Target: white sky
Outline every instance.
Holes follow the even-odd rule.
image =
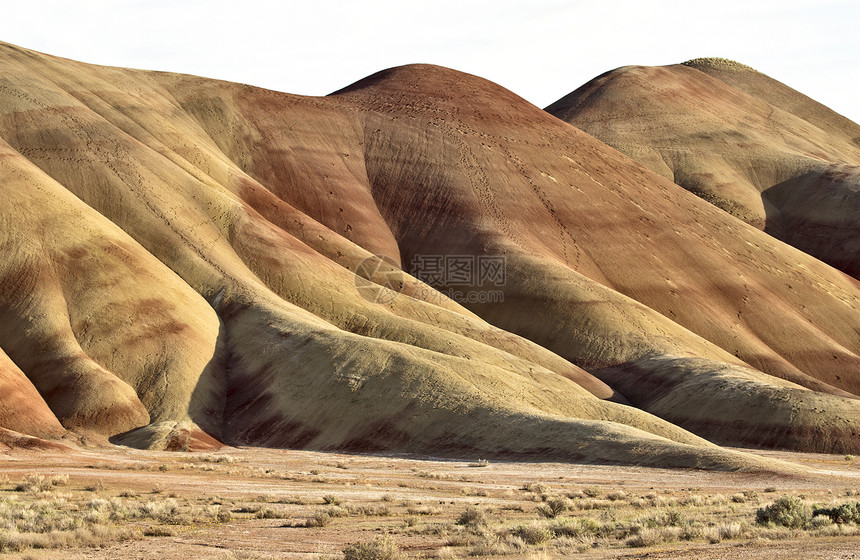
[[[414,62],[434,63],[476,74],[505,86],[542,108],[603,72],[627,64],[663,65],[703,56],[720,56],[748,64],[860,123],[860,0],[757,0],[679,1],[591,0],[514,2],[509,0],[365,1],[318,0],[292,1],[153,0],[28,0],[0,3],[0,40],[28,48],[91,63],[182,72],[246,83],[297,94],[318,95],[329,93],[383,68]]]

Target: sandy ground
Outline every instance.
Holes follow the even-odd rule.
[[[106,499],[124,492],[186,500],[205,500],[231,507],[248,502],[269,502],[286,512],[282,519],[259,519],[239,513],[226,523],[183,526],[173,536],[140,538],[99,548],[53,551],[26,551],[24,557],[42,558],[155,559],[164,560],[202,558],[338,558],[345,545],[372,540],[383,533],[393,533],[399,545],[412,557],[445,557],[448,537],[419,530],[434,523],[453,522],[464,508],[473,505],[492,511],[509,522],[535,520],[534,507],[522,487],[540,483],[550,495],[595,487],[603,493],[620,490],[628,495],[663,494],[669,496],[731,494],[747,490],[762,495],[762,504],[782,493],[842,496],[860,491],[860,461],[838,456],[773,452],[756,452],[809,467],[809,476],[787,478],[766,474],[745,474],[553,463],[494,462],[487,464],[407,457],[353,455],[262,449],[232,449],[206,454],[143,452],[119,448],[58,453],[14,451],[0,455],[0,480],[7,479],[2,494],[10,496],[12,483],[32,474],[69,474],[68,492],[88,490]],[[860,539],[854,537],[726,540],[720,543],[670,543],[642,549],[626,548],[622,543],[575,552],[576,557],[587,558],[860,559]],[[332,520],[330,525],[317,528],[302,527],[300,522],[321,508],[326,496],[336,496],[341,504],[391,504],[390,516],[349,516]],[[567,556],[550,547],[537,547],[521,554],[506,554],[506,558],[546,558]],[[418,526],[407,527],[405,519],[420,517]]]

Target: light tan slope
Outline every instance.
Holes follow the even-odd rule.
[[[790,88],[744,65],[720,59],[698,59],[679,65],[663,67],[624,67],[602,75],[546,108],[548,112],[592,134],[646,166],[737,217],[856,277],[860,274],[860,158],[860,127]]]
[[[28,377],[65,427],[111,435],[167,418],[193,420],[216,432],[220,425],[224,394],[223,361],[216,350],[220,323],[211,308],[179,278],[114,225],[94,211],[4,143],[0,141],[0,188],[5,203],[0,211],[0,245],[4,254],[0,280],[4,302],[0,307],[0,339],[7,353]]]
[[[0,179],[32,208],[42,207],[51,228],[24,221],[15,230],[39,245],[18,250],[54,274],[35,283],[39,314],[14,316],[19,322],[48,317],[30,337],[3,331],[0,343],[45,396],[44,380],[66,382],[72,391],[86,385],[64,368],[44,374],[19,359],[26,347],[60,331],[64,350],[80,345],[102,381],[128,388],[114,399],[70,399],[72,411],[55,414],[111,435],[135,427],[115,440],[167,447],[191,420],[225,442],[315,448],[551,456],[568,459],[721,468],[768,468],[768,464],[722,450],[651,414],[603,399],[623,397],[578,366],[614,368],[655,355],[692,357],[742,367],[729,345],[738,297],[722,288],[697,291],[703,278],[717,278],[731,288],[748,276],[753,307],[738,353],[747,361],[761,354],[764,369],[837,394],[811,352],[835,353],[847,386],[856,383],[856,284],[810,258],[803,274],[790,266],[793,251],[732,219],[497,86],[445,69],[420,66],[393,71],[333,97],[304,98],[199,78],[90,66],[3,45],[0,49],[0,136],[9,143],[9,165]],[[506,254],[509,269],[503,304],[465,308],[404,273],[395,279],[405,294],[383,303],[365,300],[354,286],[357,264],[377,251],[408,269],[415,254]],[[814,393],[749,369],[753,383],[744,395],[710,392],[716,417],[729,398],[762,405],[781,398],[780,388],[799,391],[799,408],[820,405]],[[117,263],[100,251],[75,274],[65,274],[66,244],[93,244],[94,236],[131,247]],[[189,330],[145,329],[129,301],[143,297],[176,304],[166,316],[191,323]],[[803,415],[772,425],[750,427],[767,445],[794,445],[811,420]],[[834,396],[821,413],[823,430],[837,429],[837,414],[860,414],[858,401]],[[98,342],[90,341],[56,308],[62,304],[102,325]],[[179,390],[161,404],[143,380],[180,377]],[[661,283],[670,275],[681,287],[676,321],[666,316],[665,305],[674,304]],[[4,305],[17,310],[27,299],[26,292],[4,292]],[[709,323],[687,310],[713,300]],[[691,364],[676,375],[715,376],[719,368],[699,372]],[[92,405],[136,411],[86,415]],[[13,259],[3,263],[2,274],[18,279]],[[216,418],[223,408],[223,423],[212,429],[198,419]],[[781,274],[791,274],[797,295],[782,286]],[[715,261],[689,272],[701,254]],[[144,332],[152,350],[133,348]],[[801,310],[800,300],[819,304],[816,310]],[[105,285],[99,297],[84,287]],[[118,311],[98,314],[101,304]],[[813,295],[816,282],[828,291]]]

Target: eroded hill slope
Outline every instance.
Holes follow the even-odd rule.
[[[672,466],[772,468],[758,459],[720,449],[698,436],[733,443],[834,451],[860,450],[860,437],[850,429],[860,421],[860,346],[857,323],[860,288],[856,281],[730,217],[589,136],[490,82],[439,67],[413,66],[385,71],[326,98],[301,97],[194,77],[92,66],[0,44],[0,188],[6,203],[0,213],[0,346],[24,376],[9,377],[42,399],[65,428],[105,435],[120,443],[166,448],[225,443],[324,449],[389,450],[455,454],[505,454]],[[503,301],[458,303],[444,280],[427,286],[416,264],[419,256],[503,257]],[[378,283],[395,278],[394,293],[380,286],[377,299],[356,289],[356,269],[369,258]],[[782,412],[769,420],[736,412],[752,406]],[[666,400],[642,397],[656,386],[678,405],[667,412]]]
[[[720,59],[696,59],[682,64],[663,67],[628,66],[605,73],[547,107],[547,111],[597,137],[652,170],[741,219],[857,278],[860,273],[860,134],[860,126],[781,83],[742,64]]]

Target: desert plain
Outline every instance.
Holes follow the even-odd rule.
[[[824,507],[860,500],[860,460],[830,455],[769,451],[760,454],[800,466],[804,474],[722,472],[547,462],[468,461],[420,457],[345,454],[269,449],[232,449],[211,453],[152,452],[116,448],[105,450],[19,452],[4,458],[0,474],[0,510],[9,524],[10,511],[34,511],[18,524],[60,526],[71,518],[81,521],[71,533],[58,531],[30,534],[31,544],[16,552],[12,540],[3,540],[4,556],[29,558],[242,559],[296,558],[319,559],[343,557],[343,550],[363,544],[389,543],[376,554],[351,558],[631,558],[770,559],[774,558],[857,559],[860,530],[855,525],[818,522],[806,529],[758,525],[755,512],[788,495]]]

